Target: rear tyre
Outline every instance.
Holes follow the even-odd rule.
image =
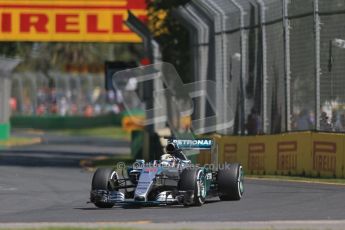
[[[92,183],[92,190],[101,190],[112,191],[112,184],[117,181],[117,176],[118,178],[116,171],[110,168],[100,168],[98,169],[97,169],[93,176]],[[101,208],[111,208],[115,205],[113,203],[101,202],[94,202],[95,206]]]
[[[233,163],[235,164],[230,164],[228,168],[219,170],[218,172],[217,179],[220,200],[225,201],[234,201],[239,200],[242,198],[244,191],[244,184],[243,186],[244,178],[244,173],[242,165],[241,165],[237,163]]]
[[[205,180],[205,176],[203,170],[199,169],[191,168],[187,168],[182,171],[182,172],[180,176],[179,186],[179,190],[182,191],[192,191],[193,197],[192,202],[190,203],[184,203],[185,206],[200,206],[204,204],[205,203],[206,193]]]

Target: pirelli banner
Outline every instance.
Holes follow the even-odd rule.
[[[218,158],[220,163],[229,162],[227,163],[238,162],[242,163],[245,169],[247,174],[289,175],[297,175],[321,177],[331,177],[344,178],[345,174],[344,170],[345,166],[345,134],[320,133],[304,132],[295,133],[249,137],[236,137],[230,136],[218,138]]]
[[[124,25],[124,22],[127,18],[127,10],[131,10],[139,19],[146,20],[146,9],[145,0],[0,0],[0,41],[39,41],[98,42],[140,42],[141,40],[137,35]]]

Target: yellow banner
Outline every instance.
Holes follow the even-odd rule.
[[[331,177],[344,177],[344,144],[345,138],[344,134],[339,134],[317,133],[313,133],[312,137],[313,141],[312,146],[312,154],[310,157],[312,168],[312,176]]]
[[[145,20],[147,13],[145,4],[145,0],[29,0],[0,0],[0,41],[48,41],[83,42],[141,42],[140,37],[126,27],[124,23],[128,15],[126,10],[130,10],[139,18]]]
[[[221,137],[217,141],[219,148],[218,154],[219,163],[232,163],[237,162],[241,163],[248,174],[288,175],[295,175],[344,178],[345,174],[344,170],[345,166],[345,134],[300,132],[287,134],[267,135],[246,137],[228,136]]]

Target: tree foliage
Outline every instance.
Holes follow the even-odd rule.
[[[22,71],[35,71],[47,73],[52,70],[55,71],[66,71],[68,66],[92,66],[100,68],[104,63],[104,61],[115,61],[119,60],[124,61],[128,61],[139,60],[142,53],[142,48],[140,44],[126,44],[104,43],[86,43],[64,42],[0,42],[0,55],[7,57],[16,57],[21,59],[22,63],[18,66],[17,70]]]
[[[172,10],[177,7],[186,4],[191,0],[147,0],[148,7],[149,25],[150,29],[154,35],[155,39],[159,42],[161,49],[162,53],[163,61],[168,62],[174,65],[184,82],[191,82],[192,80],[191,72],[189,67],[191,62],[190,58],[189,35],[187,29],[182,26],[177,19],[172,16]]]

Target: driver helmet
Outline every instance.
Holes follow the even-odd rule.
[[[172,155],[170,154],[164,154],[161,156],[161,160],[164,161],[172,161],[174,159]]]
[[[165,149],[167,154],[174,155],[174,154],[178,148],[177,147],[174,143],[169,143],[167,144]]]
[[[169,154],[163,154],[161,157],[161,164],[163,167],[167,167],[171,165],[174,160],[173,156]]]

